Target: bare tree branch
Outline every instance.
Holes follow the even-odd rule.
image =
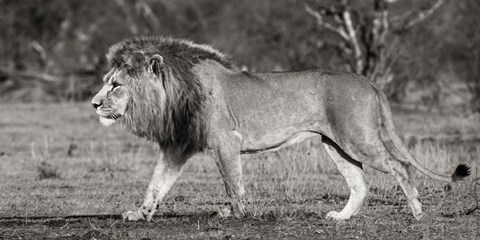
[[[348,41],[349,41],[349,37],[345,31],[345,29],[344,28],[340,26],[336,27],[329,23],[324,21],[323,18],[323,16],[318,12],[314,10],[307,4],[305,4],[305,9],[308,14],[312,16],[317,20],[317,24],[334,33],[341,37],[343,40]]]
[[[47,60],[47,55],[46,51],[42,45],[38,42],[34,40],[30,42],[30,46],[37,55],[38,53],[39,59],[39,63],[42,68],[46,68],[45,67],[47,64],[48,58]]]
[[[424,21],[434,14],[440,7],[444,2],[444,0],[437,0],[431,7],[419,12],[416,17],[413,18],[409,20],[408,21],[402,28],[404,29],[408,29]]]
[[[349,1],[347,0],[342,1],[342,6],[340,10],[334,8],[323,11],[328,14],[336,22],[342,25],[336,26],[324,20],[324,18],[320,12],[314,10],[307,4],[305,4],[305,9],[308,14],[314,17],[319,25],[341,37],[342,40],[348,44],[344,46],[338,44],[344,52],[350,55],[353,53],[353,56],[355,63],[353,67],[356,73],[362,73],[365,63],[362,58],[363,54],[358,37],[357,31],[352,20],[352,15],[349,9]]]
[[[375,11],[375,17],[373,21],[373,30],[372,30],[375,36],[377,41],[381,44],[385,44],[386,37],[389,32],[390,24],[388,18],[389,14],[388,7],[388,0],[376,0],[378,1]]]
[[[350,12],[347,7],[343,12],[342,15],[345,27],[347,30],[349,38],[349,41],[353,48],[354,52],[354,56],[356,63],[355,72],[361,74],[362,72],[364,63],[362,59],[362,53],[357,36],[357,33],[353,25]]]

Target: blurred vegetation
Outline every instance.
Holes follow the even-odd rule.
[[[99,87],[101,78],[107,68],[104,55],[110,45],[122,39],[140,35],[158,35],[189,39],[197,42],[209,44],[231,55],[241,67],[246,67],[250,71],[282,71],[318,68],[345,71],[356,71],[352,64],[352,56],[342,44],[338,36],[319,24],[316,18],[306,11],[306,5],[318,12],[338,6],[340,1],[288,0],[281,1],[269,0],[246,0],[242,1],[228,0],[112,0],[108,1],[80,0],[61,1],[55,0],[0,0],[0,100],[5,101],[79,101],[89,99]],[[433,14],[414,26],[407,28],[398,28],[387,35],[383,48],[388,54],[388,69],[390,78],[384,88],[392,101],[408,106],[429,110],[458,109],[480,111],[480,32],[477,25],[480,20],[480,4],[477,0],[454,1],[446,0]],[[388,3],[389,19],[394,23],[425,11],[437,1],[434,0],[383,0]],[[354,1],[350,7],[354,27],[361,33],[375,15],[377,0]],[[368,51],[366,45],[359,45],[363,50]],[[330,15],[332,21],[336,20],[335,15]]]

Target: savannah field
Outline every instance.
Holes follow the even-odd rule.
[[[408,207],[402,191],[392,177],[366,168],[370,193],[362,212],[350,221],[340,222],[324,219],[328,211],[341,210],[347,201],[349,193],[346,183],[316,139],[274,153],[243,156],[244,177],[248,200],[247,215],[241,219],[220,217],[215,213],[228,202],[220,175],[213,161],[207,156],[200,155],[188,162],[182,176],[166,197],[152,222],[122,222],[120,213],[140,206],[156,161],[158,149],[153,144],[137,138],[119,127],[106,128],[100,125],[89,103],[64,103],[59,104],[0,104],[0,239],[459,239],[480,239],[480,233],[480,183],[478,179],[480,122],[478,116],[463,117],[435,114],[422,114],[398,110],[394,111],[397,128],[412,152],[423,163],[435,171],[450,174],[458,163],[466,163],[472,167],[472,176],[464,182],[449,184],[428,179],[417,172],[415,177],[427,215],[422,221],[416,221]]]

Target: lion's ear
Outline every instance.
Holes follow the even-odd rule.
[[[158,54],[155,54],[151,56],[148,61],[148,71],[153,73],[158,76],[160,74],[160,70],[163,65],[163,58],[162,56]]]

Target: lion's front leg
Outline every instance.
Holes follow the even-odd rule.
[[[233,214],[237,217],[244,216],[244,196],[245,192],[243,184],[242,173],[242,167],[240,155],[241,141],[241,136],[237,133],[228,133],[221,141],[221,145],[211,151],[211,154],[215,161],[223,178],[227,195],[231,198],[232,202]],[[226,209],[220,209],[220,214],[224,216],[231,216],[230,209]]]
[[[122,214],[123,220],[132,221],[142,220],[151,221],[154,213],[158,208],[161,201],[181,174],[183,166],[187,159],[185,156],[168,151],[164,151],[166,152],[161,154],[156,166],[151,180],[148,187],[142,206],[138,209],[133,211],[128,211]]]

